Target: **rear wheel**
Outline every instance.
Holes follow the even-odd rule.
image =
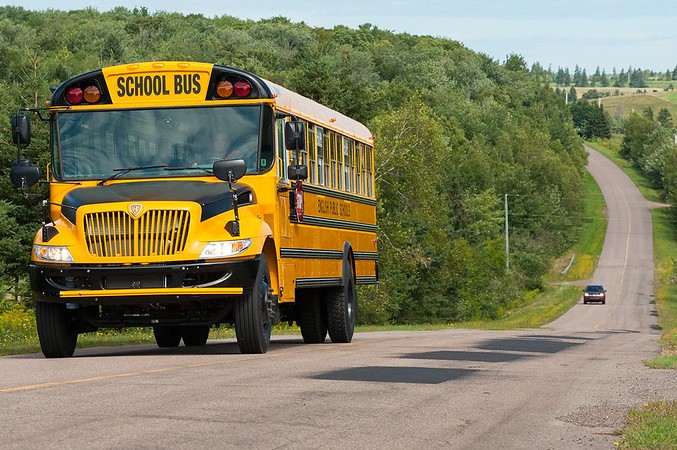
[[[328,297],[327,312],[327,325],[330,338],[333,343],[347,343],[351,342],[354,332],[357,312],[357,296],[355,282],[352,269],[349,264],[345,264],[343,270],[343,286],[331,290]]]
[[[41,350],[46,358],[57,358],[72,357],[76,346],[78,334],[74,324],[69,321],[68,312],[64,304],[41,302],[36,302],[36,323]]]
[[[154,326],[153,329],[154,335],[157,345],[161,348],[165,348],[178,347],[181,340],[181,328],[178,326]]]
[[[327,333],[327,325],[325,307],[324,303],[317,294],[316,290],[308,293],[297,299],[298,305],[298,321],[301,329],[301,333],[305,343],[311,344],[324,343]]]
[[[261,254],[256,278],[253,288],[247,291],[237,304],[235,308],[235,326],[237,341],[241,352],[246,354],[265,353],[270,343],[272,328],[272,321],[269,312],[269,306],[272,302],[272,291],[270,287],[270,274],[265,256]]]
[[[196,346],[205,346],[207,341],[210,329],[209,325],[195,325],[191,326],[185,326],[181,327],[181,335],[183,339],[184,344],[189,347]]]

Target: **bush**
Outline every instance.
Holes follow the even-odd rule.
[[[21,340],[25,340],[37,337],[34,312],[32,309],[28,309],[18,303],[5,300],[0,301],[0,346]]]

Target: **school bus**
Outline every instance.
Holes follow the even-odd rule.
[[[356,285],[377,283],[377,257],[373,137],[364,125],[279,85],[237,68],[206,63],[161,61],[107,67],[77,76],[56,87],[46,108],[19,110],[12,120],[12,134],[19,153],[9,175],[17,187],[29,187],[41,179],[40,169],[21,156],[21,149],[30,143],[30,117],[36,114],[50,125],[50,161],[44,177],[50,188],[43,223],[34,240],[29,274],[36,305],[36,321],[42,353],[49,358],[73,356],[79,334],[103,328],[152,327],[158,347],[205,346],[211,326],[233,324],[241,353],[266,353],[274,324],[296,321],[305,343],[338,342],[352,342],[358,306]]]

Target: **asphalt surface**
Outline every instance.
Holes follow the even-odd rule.
[[[266,355],[240,355],[235,341],[211,341],[203,348],[159,349],[151,345],[76,350],[74,358],[48,361],[40,355],[0,357],[0,448],[265,448],[418,449],[422,448],[519,449],[613,448],[628,409],[641,406],[646,400],[677,399],[675,372],[647,369],[640,361],[655,356],[659,334],[653,297],[653,269],[649,205],[619,169],[592,150],[588,169],[598,181],[607,202],[609,222],[604,249],[592,281],[603,284],[609,291],[606,305],[580,303],[561,318],[541,329],[511,331],[447,330],[443,331],[358,333],[351,344],[304,345],[300,337],[275,336]]]

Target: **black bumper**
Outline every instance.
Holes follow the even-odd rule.
[[[61,302],[72,302],[82,304],[123,304],[146,303],[150,300],[148,296],[130,294],[131,290],[139,290],[140,295],[143,289],[173,288],[174,293],[170,295],[152,295],[152,303],[185,301],[223,297],[218,295],[201,293],[200,288],[214,288],[237,287],[245,289],[252,288],[258,269],[259,257],[249,260],[226,262],[210,262],[121,266],[95,265],[75,265],[64,267],[56,267],[31,264],[29,270],[31,285],[35,298],[40,301]],[[92,293],[105,292],[106,296],[89,295],[67,300],[60,296],[60,291],[86,291]],[[116,296],[110,294],[117,289],[124,289],[124,295]],[[186,293],[176,294],[176,290],[184,288]]]

